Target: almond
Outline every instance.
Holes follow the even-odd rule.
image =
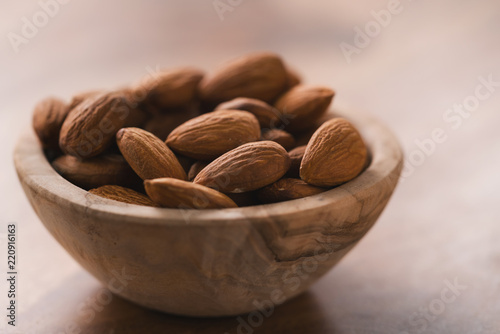
[[[306,147],[306,145],[302,145],[295,148],[289,151],[289,154],[291,162],[291,166],[286,175],[291,178],[299,178],[300,176],[300,167],[302,160]]]
[[[285,201],[302,198],[318,194],[326,191],[326,189],[310,185],[302,180],[293,178],[283,178],[274,183],[259,190],[257,196],[262,203],[273,203]]]
[[[143,127],[146,121],[148,120],[149,116],[147,113],[142,110],[138,108],[130,108],[130,113],[129,113],[125,122],[124,127]]]
[[[39,102],[35,107],[33,115],[33,128],[44,148],[59,148],[59,137],[62,125],[68,114],[68,107],[65,102],[59,99],[50,97],[52,98],[47,98]]]
[[[280,112],[275,108],[263,101],[257,99],[247,98],[237,98],[230,101],[225,102],[217,106],[214,110],[241,110],[249,112],[253,114],[258,120],[261,128],[274,128],[281,124],[280,117]]]
[[[170,133],[176,128],[187,121],[195,117],[199,116],[199,110],[193,106],[188,108],[184,108],[180,110],[171,111],[155,115],[149,120],[144,124],[144,129],[152,133],[164,141],[165,141]]]
[[[211,160],[243,144],[250,142],[259,140],[260,136],[260,129],[259,124],[254,115],[246,111],[232,110],[223,110],[204,114],[188,121],[178,127],[171,132],[166,141],[167,145],[175,151],[186,156],[201,160]]]
[[[88,91],[82,92],[74,96],[73,97],[68,107],[68,112],[72,110],[81,103],[86,100],[93,97],[97,96],[97,95],[105,93],[105,91],[101,90],[90,90],[92,91]]]
[[[146,206],[156,206],[154,202],[147,196],[136,191],[131,189],[115,185],[107,185],[94,189],[89,190],[89,192],[95,195],[105,198],[125,203]]]
[[[286,173],[290,166],[290,159],[287,153],[283,147],[276,143],[271,141],[263,141],[245,144],[233,150],[226,153],[212,162],[199,173],[194,180],[195,183],[216,189],[222,192],[236,193],[252,191],[261,188],[278,180]]]
[[[174,153],[170,150],[164,142],[152,134],[144,130],[137,128],[123,128],[116,134],[118,146],[121,152],[134,171],[144,180],[166,177],[171,177],[186,180],[187,176]]]
[[[159,179],[149,180],[145,182],[145,188],[147,193],[155,202],[161,206],[169,208],[177,208],[181,209],[185,208],[196,209],[210,209],[233,208],[238,207],[229,197],[217,191],[207,187],[189,182],[179,180],[170,178],[161,178]]]
[[[188,180],[192,181],[198,175],[200,171],[206,167],[209,163],[210,162],[202,161],[197,161],[190,167],[188,175]]]
[[[64,153],[81,158],[91,158],[103,152],[110,147],[118,130],[126,124],[130,111],[124,94],[119,92],[101,94],[87,99],[78,105],[70,112],[61,129],[59,144]]]
[[[223,102],[239,97],[246,97],[259,99],[267,102],[271,102],[283,92],[287,87],[287,73],[284,65],[280,57],[274,54],[268,53],[259,53],[245,56],[232,61],[225,64],[209,77],[204,78],[200,85],[200,91],[202,98],[205,102],[214,106]]]
[[[293,133],[302,131],[314,126],[315,121],[321,117],[326,112],[334,97],[334,93],[331,89],[324,87],[314,86],[298,85],[289,90],[276,101],[275,106],[285,118],[287,116],[287,124],[285,124],[285,129]]]
[[[142,127],[146,121],[150,118],[150,114],[144,110],[140,108],[141,102],[134,94],[133,90],[129,88],[126,88],[119,91],[125,96],[125,101],[126,101],[129,112],[126,118],[125,122],[124,127]]]
[[[322,187],[329,187],[338,185],[347,182],[351,180],[360,174],[364,167],[367,159],[367,149],[359,133],[353,125],[346,120],[341,118],[335,118],[324,123],[313,135],[305,151],[300,168],[300,175],[303,180],[310,184]]]
[[[52,166],[59,174],[72,183],[82,188],[86,189],[97,188],[106,185],[120,185],[130,187],[134,187],[143,182],[138,182],[139,178],[135,174],[123,157],[117,154],[111,154],[109,155],[104,155],[90,159],[84,160],[80,160],[74,156],[66,155],[60,157],[52,162]]]
[[[204,75],[203,71],[188,67],[169,70],[167,70],[151,75],[134,87],[137,96],[145,96],[145,102],[160,108],[175,108],[184,106],[197,99],[198,85]]]
[[[264,140],[274,141],[282,146],[287,150],[289,150],[295,146],[295,140],[293,136],[289,133],[283,130],[277,129],[269,129],[267,130],[263,130],[261,135],[261,139]]]

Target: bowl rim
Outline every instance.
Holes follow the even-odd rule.
[[[395,136],[380,122],[374,118],[358,112],[346,112],[333,109],[328,113],[334,117],[342,117],[353,123],[360,132],[371,154],[371,163],[358,177],[342,185],[322,193],[304,198],[277,203],[227,209],[191,210],[149,207],[123,203],[97,196],[71,183],[58,174],[48,161],[34,132],[31,128],[23,133],[20,137],[14,151],[14,164],[21,183],[36,190],[36,196],[45,196],[59,205],[80,211],[88,215],[90,211],[105,218],[113,216],[115,221],[117,217],[123,223],[131,222],[135,223],[172,225],[185,224],[193,225],[218,224],[225,225],[279,216],[294,215],[300,212],[320,209],[325,206],[339,204],[347,198],[361,200],[376,191],[377,185],[382,182],[392,182],[394,187],[397,183],[402,169],[403,155],[401,147]]]

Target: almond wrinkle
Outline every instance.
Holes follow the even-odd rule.
[[[39,102],[34,108],[32,124],[35,132],[41,143],[43,148],[57,149],[59,146],[59,137],[62,125],[66,118],[69,112],[67,104],[58,98],[50,97]]]
[[[351,180],[360,174],[364,167],[367,159],[367,149],[359,133],[353,125],[345,119],[339,118],[335,118],[326,122],[315,132],[306,148],[300,167],[300,175],[303,180],[310,184],[322,187],[330,187],[342,184]]]
[[[154,202],[163,207],[183,209],[213,209],[234,208],[238,206],[227,196],[217,191],[207,187],[189,182],[179,180],[170,178],[161,178],[159,179],[149,180],[145,181],[145,188],[147,193]]]
[[[124,128],[119,131],[116,136],[118,146],[123,156],[135,172],[144,180],[166,177],[170,177],[185,180],[187,177],[186,173],[175,155],[162,140],[150,133],[142,129],[136,128]]]
[[[129,204],[154,207],[156,205],[149,197],[134,190],[127,188],[115,185],[107,185],[94,189],[89,190],[89,193],[105,198]]]
[[[226,153],[212,162],[199,173],[194,180],[194,183],[200,184],[227,193],[238,193],[252,191],[261,188],[278,180],[286,173],[290,166],[290,159],[285,149],[280,145],[271,141],[262,141],[245,144]]]
[[[223,65],[214,73],[210,76],[205,78],[200,84],[200,91],[203,101],[213,106],[232,99],[240,97],[256,98],[270,103],[286,90],[288,82],[287,72],[281,59],[278,55],[270,53],[257,53],[238,58]]]
[[[260,140],[260,129],[259,124],[254,115],[246,111],[232,110],[223,110],[204,114],[188,121],[173,130],[168,137],[166,142],[169,147],[176,152],[189,157],[200,160],[212,160],[229,151],[241,145],[250,142]]]
[[[98,155],[102,153],[114,143],[114,138],[118,130],[126,124],[130,111],[125,96],[119,92],[101,94],[85,100],[74,108],[69,114],[62,126],[60,136],[59,144],[64,153],[81,158],[90,158]]]
[[[299,85],[294,87],[281,96],[276,102],[274,106],[278,109],[283,116],[285,124],[285,130],[289,131],[293,133],[303,131],[315,125],[315,123],[328,109],[334,96],[334,92],[330,89],[325,87],[315,86]]]

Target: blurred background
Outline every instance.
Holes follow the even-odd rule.
[[[45,230],[30,207],[16,178],[11,156],[18,134],[30,126],[33,105],[50,94],[69,100],[73,94],[90,89],[118,87],[135,81],[159,68],[193,65],[209,70],[221,62],[252,51],[268,50],[278,53],[301,73],[307,83],[330,85],[337,93],[333,106],[368,113],[384,121],[399,138],[407,156],[403,178],[389,206],[365,239],[333,270],[304,295],[284,305],[250,333],[500,333],[500,175],[500,38],[500,2],[493,0],[364,0],[356,1],[322,0],[311,1],[289,0],[130,1],[62,0],[21,1],[5,0],[0,4],[0,143],[2,192],[0,229],[10,222],[19,223],[19,286],[18,333],[246,333],[236,318],[208,320],[179,318],[143,310],[118,298],[94,308],[92,318],[79,312],[100,299],[101,285],[78,266]],[[1,320],[0,333],[9,333],[5,321]],[[442,290],[455,291],[444,301]],[[5,242],[5,231],[0,231],[0,242]]]

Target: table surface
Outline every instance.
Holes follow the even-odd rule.
[[[403,0],[391,16],[383,15],[394,1],[273,1],[233,1],[219,16],[212,1],[203,2],[191,0],[134,2],[89,0],[51,6],[46,22],[37,1],[6,0],[1,3],[0,40],[0,114],[2,203],[0,242],[4,243],[7,222],[17,222],[19,229],[18,333],[237,333],[243,318],[191,319],[151,312],[115,297],[102,304],[102,286],[74,262],[47,232],[30,207],[17,181],[11,158],[17,135],[29,125],[33,104],[49,94],[69,99],[73,94],[86,89],[115,87],[135,81],[155,68],[194,64],[208,70],[223,60],[255,50],[271,50],[281,54],[302,73],[307,82],[330,85],[337,90],[335,106],[373,113],[393,129],[405,149],[407,160],[403,178],[388,207],[373,229],[340,263],[305,294],[277,308],[260,326],[239,331],[245,333],[500,333],[500,185],[499,86],[494,84],[481,88],[481,101],[474,97],[483,81],[500,81],[500,2],[467,0],[417,1]],[[340,48],[357,40],[358,46],[348,61]],[[17,53],[9,40],[23,33],[28,37],[19,42]],[[357,37],[357,29],[369,28],[372,37]],[[6,282],[0,282],[0,300],[5,301]],[[35,19],[40,25],[37,31],[24,27]],[[385,25],[379,29],[372,23],[376,15]],[[0,333],[13,330],[0,321]],[[462,113],[452,108],[466,103]],[[81,312],[91,307],[93,312]]]

